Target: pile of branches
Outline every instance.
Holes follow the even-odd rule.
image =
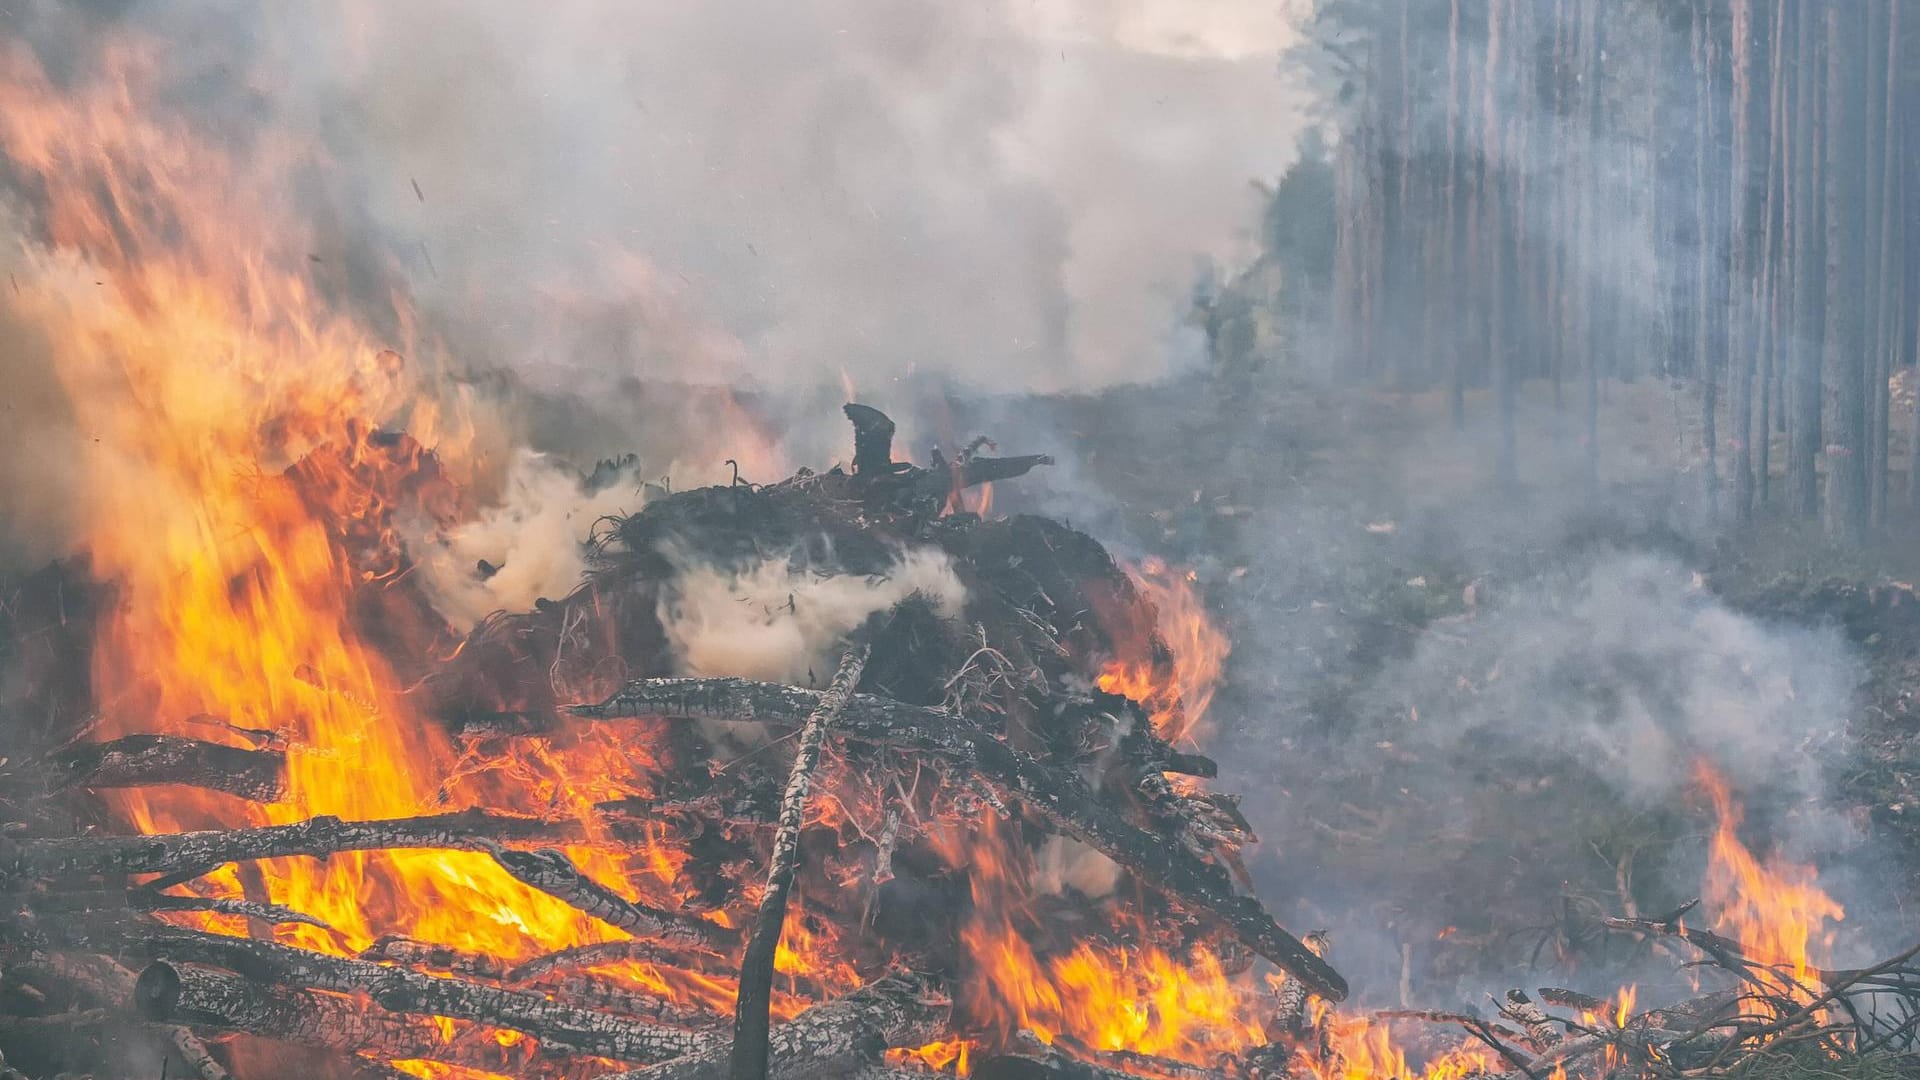
[[[264,803],[283,796],[288,754],[275,735],[209,719],[208,739],[169,734],[86,741],[86,628],[111,589],[58,566],[9,609],[4,659],[34,676],[2,705],[37,737],[0,775],[9,835],[0,849],[0,1041],[11,1075],[283,1075],[287,1062],[325,1060],[339,1074],[395,1076],[396,1062],[433,1062],[518,1076],[653,1078],[906,1075],[882,1051],[960,1035],[981,1039],[976,1077],[1266,1074],[1278,1051],[1217,1067],[1027,1044],[1015,1032],[984,1032],[971,1012],[957,930],[970,905],[966,860],[954,858],[953,835],[1012,837],[1016,860],[1056,835],[1101,853],[1141,888],[1039,898],[1039,947],[1134,932],[1173,952],[1203,948],[1238,972],[1268,962],[1293,998],[1346,996],[1340,974],[1247,894],[1238,849],[1253,837],[1231,798],[1204,790],[1215,763],[1168,744],[1139,704],[1098,690],[1094,674],[1122,654],[1170,680],[1172,660],[1148,605],[1099,543],[1054,521],[1028,515],[990,521],[954,509],[956,492],[1049,463],[968,452],[923,468],[892,461],[892,421],[857,404],[852,468],[654,496],[639,514],[605,523],[590,577],[574,594],[484,622],[444,661],[399,658],[427,712],[464,741],[471,770],[523,768],[527,750],[601,737],[646,750],[631,775],[603,778],[631,794],[597,803],[588,819],[485,806],[412,817],[131,836],[92,800],[100,789],[186,785]],[[289,944],[332,929],[249,888],[237,899],[200,886],[216,870],[259,884],[261,860],[408,849],[468,850],[616,932],[603,942],[513,961],[393,936],[351,955]],[[915,595],[846,634],[833,667],[800,684],[677,677],[661,614],[688,553],[723,567],[776,559],[816,575],[885,575],[914,548],[944,551],[967,592],[958,617]],[[560,849],[577,843],[641,856],[665,843],[688,856],[670,900],[642,899],[591,875]],[[774,973],[775,946],[794,921],[825,931],[851,976]],[[669,983],[738,988],[730,1000],[657,992],[604,974],[617,963],[645,964]],[[365,605],[374,619],[419,618],[420,599],[387,595]],[[183,928],[183,911],[245,920],[244,936]],[[341,538],[388,536],[381,523],[351,522]],[[402,584],[410,577],[388,552],[379,581]],[[1109,906],[1124,901],[1140,908],[1118,921]]]
[[[1683,922],[1696,900],[1660,918],[1604,918],[1604,930],[1667,944],[1708,982],[1713,972],[1725,986],[1670,1005],[1629,1013],[1620,1003],[1561,988],[1537,987],[1538,999],[1517,988],[1492,1001],[1494,1013],[1392,1010],[1375,1014],[1379,1021],[1412,1021],[1456,1027],[1490,1050],[1502,1068],[1487,1073],[1488,1080],[1546,1080],[1550,1077],[1643,1077],[1649,1080],[1780,1075],[1872,1075],[1882,1071],[1909,1074],[1920,1062],[1920,944],[1866,969],[1795,971],[1791,966],[1759,963],[1744,954],[1738,942]]]

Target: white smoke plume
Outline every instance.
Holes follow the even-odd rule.
[[[965,600],[965,589],[944,552],[918,548],[904,552],[890,573],[878,577],[822,576],[778,558],[742,569],[721,568],[687,555],[679,559],[681,569],[662,596],[658,610],[680,674],[697,677],[736,676],[794,684],[823,685],[836,668],[838,644],[871,615],[885,611],[916,593],[928,599],[943,617],[958,616]]]
[[[586,568],[585,544],[596,522],[609,515],[638,513],[645,503],[638,483],[620,482],[593,492],[584,491],[579,473],[545,456],[521,449],[515,453],[508,467],[500,500],[448,534],[435,534],[419,526],[406,530],[408,547],[419,568],[426,592],[438,611],[458,630],[465,631],[494,611],[528,610],[536,598],[563,596],[580,582]]]

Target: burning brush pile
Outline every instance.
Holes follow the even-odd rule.
[[[648,496],[640,512],[601,523],[585,583],[565,598],[487,620],[461,639],[436,626],[392,521],[458,506],[433,457],[405,437],[356,428],[293,465],[258,493],[305,507],[350,582],[339,613],[375,683],[290,656],[284,716],[169,715],[164,677],[99,678],[124,613],[115,584],[63,563],[26,582],[9,608],[18,756],[7,766],[1,1041],[14,1070],[106,1076],[756,1077],[1356,1078],[1725,1073],[1782,1053],[1841,1058],[1905,1043],[1920,1020],[1920,975],[1905,956],[1866,971],[1820,971],[1807,960],[1820,920],[1840,913],[1810,882],[1746,854],[1723,795],[1719,904],[1748,907],[1732,936],[1687,926],[1684,911],[1601,926],[1705,958],[1730,984],[1652,1011],[1554,988],[1506,994],[1494,1013],[1333,1011],[1348,992],[1319,933],[1297,940],[1249,896],[1239,850],[1254,837],[1191,740],[1219,655],[1180,656],[1167,639],[1221,646],[1179,577],[1153,565],[1128,573],[1093,539],[1039,516],[985,519],[962,508],[969,488],[1012,479],[1047,460],[964,455],[923,469],[891,460],[892,423],[875,409],[848,405],[857,440],[851,469]],[[114,735],[136,711],[157,730]]]
[[[4,860],[14,1061],[112,1074],[158,1065],[126,1054],[142,1031],[165,1030],[168,1057],[207,1076],[284,1069],[288,1044],[322,1049],[367,1072],[593,1076],[818,1075],[945,1068],[992,1075],[1082,1067],[1149,1076],[1239,1054],[1250,1068],[1283,1067],[1291,1052],[1266,1045],[1256,1003],[1270,982],[1296,1002],[1346,996],[1340,976],[1245,893],[1238,849],[1252,837],[1232,798],[1204,790],[1215,763],[1173,743],[1191,727],[1155,607],[1095,540],[1038,516],[988,520],[956,508],[963,493],[1047,462],[967,453],[924,469],[893,462],[891,420],[856,404],[853,468],[669,494],[655,490],[639,513],[603,523],[587,581],[565,598],[485,621],[462,640],[437,640],[391,520],[452,505],[433,458],[403,436],[352,430],[345,445],[318,448],[267,485],[311,511],[339,563],[356,569],[341,622],[407,690],[386,701],[321,666],[290,659],[288,717],[190,714],[114,738],[107,713],[154,715],[166,691],[128,678],[108,701],[93,682],[118,612],[114,586],[57,565],[16,594],[10,630],[43,743],[7,773],[9,805],[22,813]],[[357,819],[286,812],[338,806],[406,811]],[[1147,686],[1136,701],[1102,686]]]

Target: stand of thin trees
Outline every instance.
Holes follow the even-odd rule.
[[[1891,465],[1906,466],[1915,414],[1891,415],[1888,378],[1915,357],[1914,248],[1920,236],[1910,104],[1920,89],[1913,14],[1903,0],[1321,0],[1312,44],[1332,91],[1334,251],[1324,306],[1350,377],[1447,389],[1456,423],[1468,422],[1468,390],[1486,388],[1497,416],[1500,478],[1515,475],[1515,398],[1522,384],[1548,384],[1555,407],[1578,410],[1590,478],[1600,475],[1599,401],[1604,381],[1662,375],[1697,387],[1709,499],[1717,511],[1742,520],[1763,508],[1821,518],[1836,540],[1860,541],[1897,506],[1920,505],[1920,470],[1908,467],[1890,492]]]

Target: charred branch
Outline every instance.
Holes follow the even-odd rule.
[[[848,647],[831,682],[805,720],[780,809],[766,885],[743,960],[737,989],[734,1035],[729,1072],[733,1080],[765,1080],[768,1073],[771,990],[776,951],[785,922],[790,892],[798,863],[800,833],[813,775],[824,747],[828,730],[837,722],[860,679],[872,647],[863,640]]]
[[[449,1017],[519,1031],[535,1038],[548,1052],[572,1052],[639,1064],[668,1060],[697,1050],[707,1039],[694,1033],[559,1003],[541,994],[508,989],[309,951],[269,941],[230,937],[168,927],[128,926],[120,927],[110,943],[82,933],[80,947],[103,947],[177,964],[185,963],[224,969],[259,983],[280,988],[360,995],[389,1012]]]
[[[1096,796],[1077,773],[1044,763],[998,739],[962,715],[858,693],[851,697],[835,731],[849,739],[943,756],[957,760],[1004,799],[1017,800],[1058,831],[1093,847],[1172,899],[1213,918],[1257,952],[1303,980],[1316,994],[1338,1002],[1348,995],[1343,977],[1277,924],[1255,898],[1235,895],[1231,881],[1222,870],[1130,823]],[[737,721],[791,727],[802,724],[822,696],[816,690],[738,679],[657,679],[632,682],[603,704],[572,707],[574,715],[593,718],[645,717]]]
[[[64,786],[107,789],[170,785],[183,785],[228,793],[255,802],[276,802],[286,795],[284,751],[247,749],[176,736],[143,734],[123,737],[109,742],[76,744],[63,750],[52,760]]]
[[[862,1066],[876,1064],[886,1047],[922,1043],[938,1034],[946,1023],[949,1003],[916,975],[885,976],[829,1003],[818,1005],[773,1030],[770,1037],[770,1075],[777,1078],[805,1078],[849,1075]],[[704,1046],[684,1057],[651,1067],[607,1076],[599,1080],[724,1080],[733,1054],[730,1039],[710,1037]]]
[[[611,926],[636,935],[688,947],[719,948],[734,936],[715,923],[626,899],[582,872],[564,853],[556,849],[516,850],[495,846],[489,849],[496,862],[518,881],[554,897]]]
[[[351,821],[325,815],[289,825],[237,830],[216,830],[136,836],[95,836],[22,840],[16,844],[0,880],[14,889],[29,881],[84,875],[117,875],[151,873],[192,876],[227,863],[300,855],[322,857],[342,852],[383,849],[487,850],[499,844],[578,842],[586,837],[580,823],[471,810],[454,813],[406,818]]]
[[[136,1010],[148,1020],[188,1025],[197,1029],[238,1033],[279,1041],[387,1059],[423,1059],[497,1071],[516,1071],[531,1061],[531,1045],[523,1039],[510,1048],[489,1037],[443,1037],[438,1026],[425,1018],[376,1013],[350,997],[314,991],[264,987],[224,970],[161,961],[150,965],[139,977],[132,996]]]

